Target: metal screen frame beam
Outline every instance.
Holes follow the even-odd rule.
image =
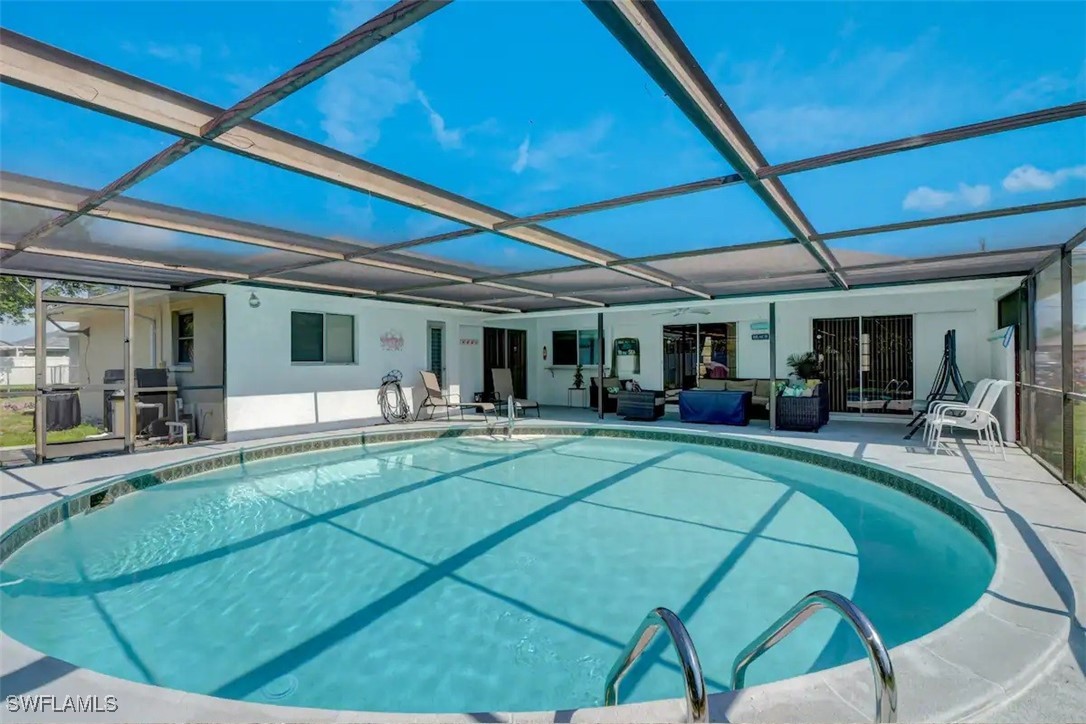
[[[634,58],[653,78],[669,97],[758,195],[763,202],[830,275],[835,284],[844,290],[849,287],[838,271],[832,253],[811,237],[817,233],[778,178],[759,178],[758,171],[768,165],[764,157],[653,0],[585,0],[586,5]]]
[[[824,241],[934,226],[946,225],[988,219],[1072,208],[1086,206],[1086,197],[1038,203],[944,216],[858,228],[816,235],[817,240]]]
[[[342,65],[448,4],[452,0],[401,0],[392,6],[232,106],[220,112],[203,124],[195,138],[183,138],[88,197],[75,209],[43,223],[30,231],[16,244],[16,248],[0,258],[8,258],[122,193],[136,184],[179,160],[207,142],[214,140]]]
[[[253,159],[491,232],[495,225],[512,220],[514,216],[267,125],[248,120],[209,140],[200,135],[205,127],[224,113],[222,109],[5,29],[0,29],[0,81],[163,131]],[[512,239],[602,267],[620,257],[566,235],[539,226],[529,225],[494,232]],[[675,284],[662,277],[643,272],[621,271],[661,286],[674,288]],[[80,93],[80,89],[95,88],[94,94]]]

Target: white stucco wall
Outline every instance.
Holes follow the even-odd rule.
[[[228,439],[242,439],[289,433],[346,427],[380,418],[378,392],[383,374],[394,368],[403,373],[403,388],[413,408],[422,397],[419,371],[427,366],[426,330],[428,321],[445,323],[446,391],[456,395],[461,393],[459,340],[461,323],[478,325],[483,314],[328,295],[220,284],[208,290],[224,294],[226,300],[227,338],[226,418]],[[292,310],[353,315],[355,319],[356,363],[336,365],[291,363],[290,318]],[[390,331],[403,337],[402,350],[383,349],[380,337]],[[259,308],[250,308],[249,297],[255,291],[260,301]]]
[[[996,299],[1019,285],[1019,278],[906,286],[839,292],[786,295],[690,305],[709,314],[686,312],[678,315],[658,309],[603,310],[607,348],[606,367],[610,364],[610,343],[617,336],[633,336],[641,340],[641,374],[636,377],[644,388],[660,389],[663,375],[662,330],[664,325],[722,322],[735,322],[737,331],[736,377],[769,377],[769,342],[751,340],[753,322],[768,321],[770,300],[776,302],[777,342],[777,376],[784,377],[789,372],[785,361],[790,354],[813,349],[812,319],[837,316],[914,314],[914,385],[919,395],[928,393],[941,358],[944,332],[952,328],[957,330],[959,366],[966,380],[976,380],[993,374],[988,336],[997,323]],[[551,361],[542,361],[542,346],[552,347],[551,335],[554,330],[596,329],[596,312],[512,319],[490,317],[485,326],[528,329],[529,353],[529,396],[544,404],[565,406],[573,375],[573,367],[551,368]],[[597,372],[585,369],[585,384]]]

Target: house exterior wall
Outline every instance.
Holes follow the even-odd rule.
[[[912,314],[914,319],[914,389],[918,395],[926,395],[932,384],[941,359],[944,333],[949,329],[957,329],[958,364],[965,379],[974,381],[993,374],[988,336],[997,327],[997,299],[1020,284],[1018,278],[906,286],[836,292],[787,295],[695,305],[699,313],[687,311],[678,315],[663,309],[604,309],[606,349],[605,368],[610,366],[611,340],[624,336],[637,337],[641,343],[641,373],[635,377],[647,389],[661,389],[663,376],[662,333],[663,325],[723,322],[736,322],[737,345],[735,377],[769,377],[769,341],[751,339],[754,323],[769,321],[769,301],[776,302],[777,377],[788,376],[787,356],[813,349],[812,319],[830,317]],[[542,346],[552,349],[553,330],[595,330],[596,312],[521,319],[513,325],[491,316],[486,325],[529,329],[529,395],[544,405],[567,405],[567,390],[572,384],[574,367],[555,367],[542,360]],[[596,372],[594,368],[584,370],[586,387]]]
[[[399,369],[403,376],[402,385],[413,411],[424,397],[418,372],[427,367],[427,321],[445,323],[445,389],[452,394],[461,393],[459,340],[461,324],[479,326],[483,314],[336,296],[236,285],[216,285],[208,289],[225,295],[227,328],[226,343],[227,376],[226,417],[228,439],[235,440],[298,432],[341,428],[373,421],[381,416],[378,395],[382,377],[390,370]],[[296,364],[291,362],[291,311],[315,312],[354,315],[356,358],[355,364]],[[382,344],[382,337],[402,338],[402,346]],[[259,298],[260,307],[252,308],[248,300],[254,291]]]

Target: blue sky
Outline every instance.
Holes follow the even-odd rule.
[[[531,213],[724,174],[731,170],[580,2],[457,2],[265,112],[259,120],[515,214]],[[771,163],[783,161],[1086,99],[1086,5],[1079,3],[744,3],[664,1],[661,7]],[[381,4],[313,2],[220,2],[211,13],[162,2],[4,2],[3,26],[219,105],[234,102],[372,15]],[[1086,121],[1076,120],[785,177],[785,182],[818,230],[827,231],[1086,195]],[[313,233],[386,244],[455,229],[458,224],[212,149],[202,149],[129,192],[136,197]],[[4,169],[83,185],[103,185],[172,141],[165,135],[3,86],[0,114]],[[630,256],[781,238],[787,234],[746,188],[735,187],[554,222],[554,229]],[[836,248],[912,256],[1051,242],[1086,225],[1086,211],[1078,210],[843,241]],[[450,259],[494,258],[510,269],[543,268],[573,260],[491,237],[418,249]]]

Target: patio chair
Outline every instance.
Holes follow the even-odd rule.
[[[433,419],[434,409],[441,408],[445,410],[447,420],[450,419],[449,409],[458,409],[462,420],[464,419],[463,408],[481,408],[485,419],[488,411],[495,412],[495,405],[489,402],[467,403],[459,401],[453,402],[450,395],[443,393],[435,373],[431,371],[420,370],[420,375],[426,392],[426,396],[420,405],[415,417],[416,422],[424,408],[430,408],[430,414],[428,419]]]
[[[1005,447],[999,423],[992,410],[1003,389],[1011,385],[1009,381],[995,380],[990,382],[978,406],[966,408],[944,408],[930,424],[934,429],[934,433],[932,447],[936,455],[941,447],[950,452],[942,433],[947,428],[956,428],[975,431],[979,442],[986,445],[993,453],[997,442],[1003,459],[1006,460]]]
[[[509,398],[513,398],[515,408],[523,411],[527,409],[536,409],[537,417],[541,417],[539,403],[531,400],[516,398],[510,368],[493,368],[492,373],[493,386],[499,411],[501,415],[501,406],[507,404]]]
[[[968,401],[964,403],[960,402],[946,401],[933,403],[930,410],[925,414],[925,440],[928,445],[932,444],[935,429],[932,423],[937,418],[939,414],[945,411],[949,417],[961,417],[964,410],[979,407],[989,387],[996,380],[985,378],[976,383],[973,389]]]

